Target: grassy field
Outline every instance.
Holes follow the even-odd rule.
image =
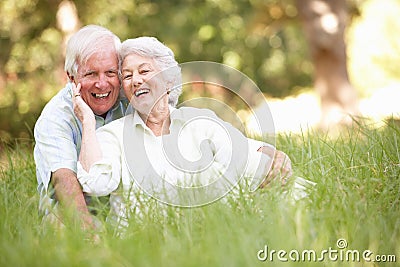
[[[126,235],[118,238],[110,228],[99,234],[101,240],[96,243],[88,241],[85,234],[75,227],[69,227],[59,230],[42,226],[37,210],[38,198],[31,141],[20,144],[5,154],[5,160],[2,164],[0,176],[0,266],[226,266],[398,266],[400,260],[400,128],[394,122],[388,122],[386,126],[379,129],[370,129],[366,126],[342,131],[339,137],[333,139],[316,132],[309,132],[299,135],[283,135],[278,138],[278,148],[287,152],[292,159],[295,175],[314,181],[317,185],[307,198],[294,202],[283,194],[279,186],[240,195],[237,200],[229,200],[228,204],[219,202],[199,208],[177,210],[167,206],[168,216],[156,211],[160,204],[155,203],[151,210],[140,220],[132,220]]]

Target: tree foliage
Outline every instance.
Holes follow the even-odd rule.
[[[100,24],[115,32],[122,40],[143,35],[156,36],[173,49],[179,62],[202,60],[220,62],[231,66],[243,72],[256,82],[262,91],[274,96],[284,96],[290,94],[296,87],[310,84],[311,65],[305,58],[305,46],[301,31],[295,20],[296,10],[291,0],[241,0],[237,1],[219,0],[168,0],[161,1],[133,0],[109,0],[89,1],[76,0],[75,4],[81,25],[90,24]],[[63,86],[65,79],[63,72],[63,33],[57,24],[56,16],[61,0],[29,0],[23,1],[3,0],[0,5],[0,14],[7,14],[0,17],[0,60],[2,67],[0,71],[0,81],[1,135],[27,137],[44,104]]]
[[[93,24],[100,24],[115,32],[122,40],[143,35],[156,36],[173,49],[179,62],[199,60],[215,61],[229,65],[241,71],[252,79],[264,93],[271,96],[280,97],[292,94],[306,86],[312,86],[313,66],[309,60],[307,46],[297,16],[297,10],[292,0],[161,0],[157,1],[143,0],[102,0],[94,1],[74,0],[80,25]],[[0,5],[0,83],[0,138],[30,137],[33,126],[45,103],[65,85],[66,77],[63,71],[65,34],[57,22],[57,13],[61,4],[68,0],[1,0]],[[355,8],[361,0],[350,0]]]

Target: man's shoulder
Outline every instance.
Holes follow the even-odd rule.
[[[43,109],[39,118],[40,119],[48,117],[56,117],[71,115],[73,116],[73,109],[72,100],[70,94],[69,88],[66,86],[55,95],[50,100],[45,106]]]
[[[35,136],[42,132],[48,133],[50,131],[55,133],[60,126],[64,131],[78,133],[80,128],[79,123],[77,119],[74,114],[73,109],[71,97],[67,86],[60,91],[46,104],[41,113],[35,124],[34,130]]]

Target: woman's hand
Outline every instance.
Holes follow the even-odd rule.
[[[260,188],[263,188],[269,184],[272,180],[280,179],[282,185],[285,185],[287,183],[288,179],[292,174],[292,170],[291,161],[289,157],[283,152],[275,149],[274,147],[264,146],[257,150],[269,156],[274,159],[273,160],[270,170],[263,182],[261,183]]]
[[[91,109],[82,98],[80,94],[81,86],[79,82],[77,86],[73,83],[72,84],[73,94],[72,99],[73,105],[73,109],[76,116],[81,122],[83,124],[87,124],[95,127],[96,121],[95,122],[95,117],[93,112]]]
[[[99,144],[96,137],[96,122],[94,114],[90,107],[87,105],[80,95],[81,84],[79,82],[78,85],[73,84],[73,105],[74,113],[82,123],[82,137],[81,148],[79,156],[79,160],[83,168],[88,172],[89,172],[91,165],[102,158],[102,155]]]

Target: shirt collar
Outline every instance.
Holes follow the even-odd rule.
[[[184,119],[182,115],[181,110],[171,106],[170,104],[169,107],[171,123],[171,126],[174,121],[183,121]],[[143,128],[151,130],[145,125],[145,123],[139,115],[137,111],[138,110],[135,110],[133,116],[133,124],[134,126],[139,125],[141,125]]]

